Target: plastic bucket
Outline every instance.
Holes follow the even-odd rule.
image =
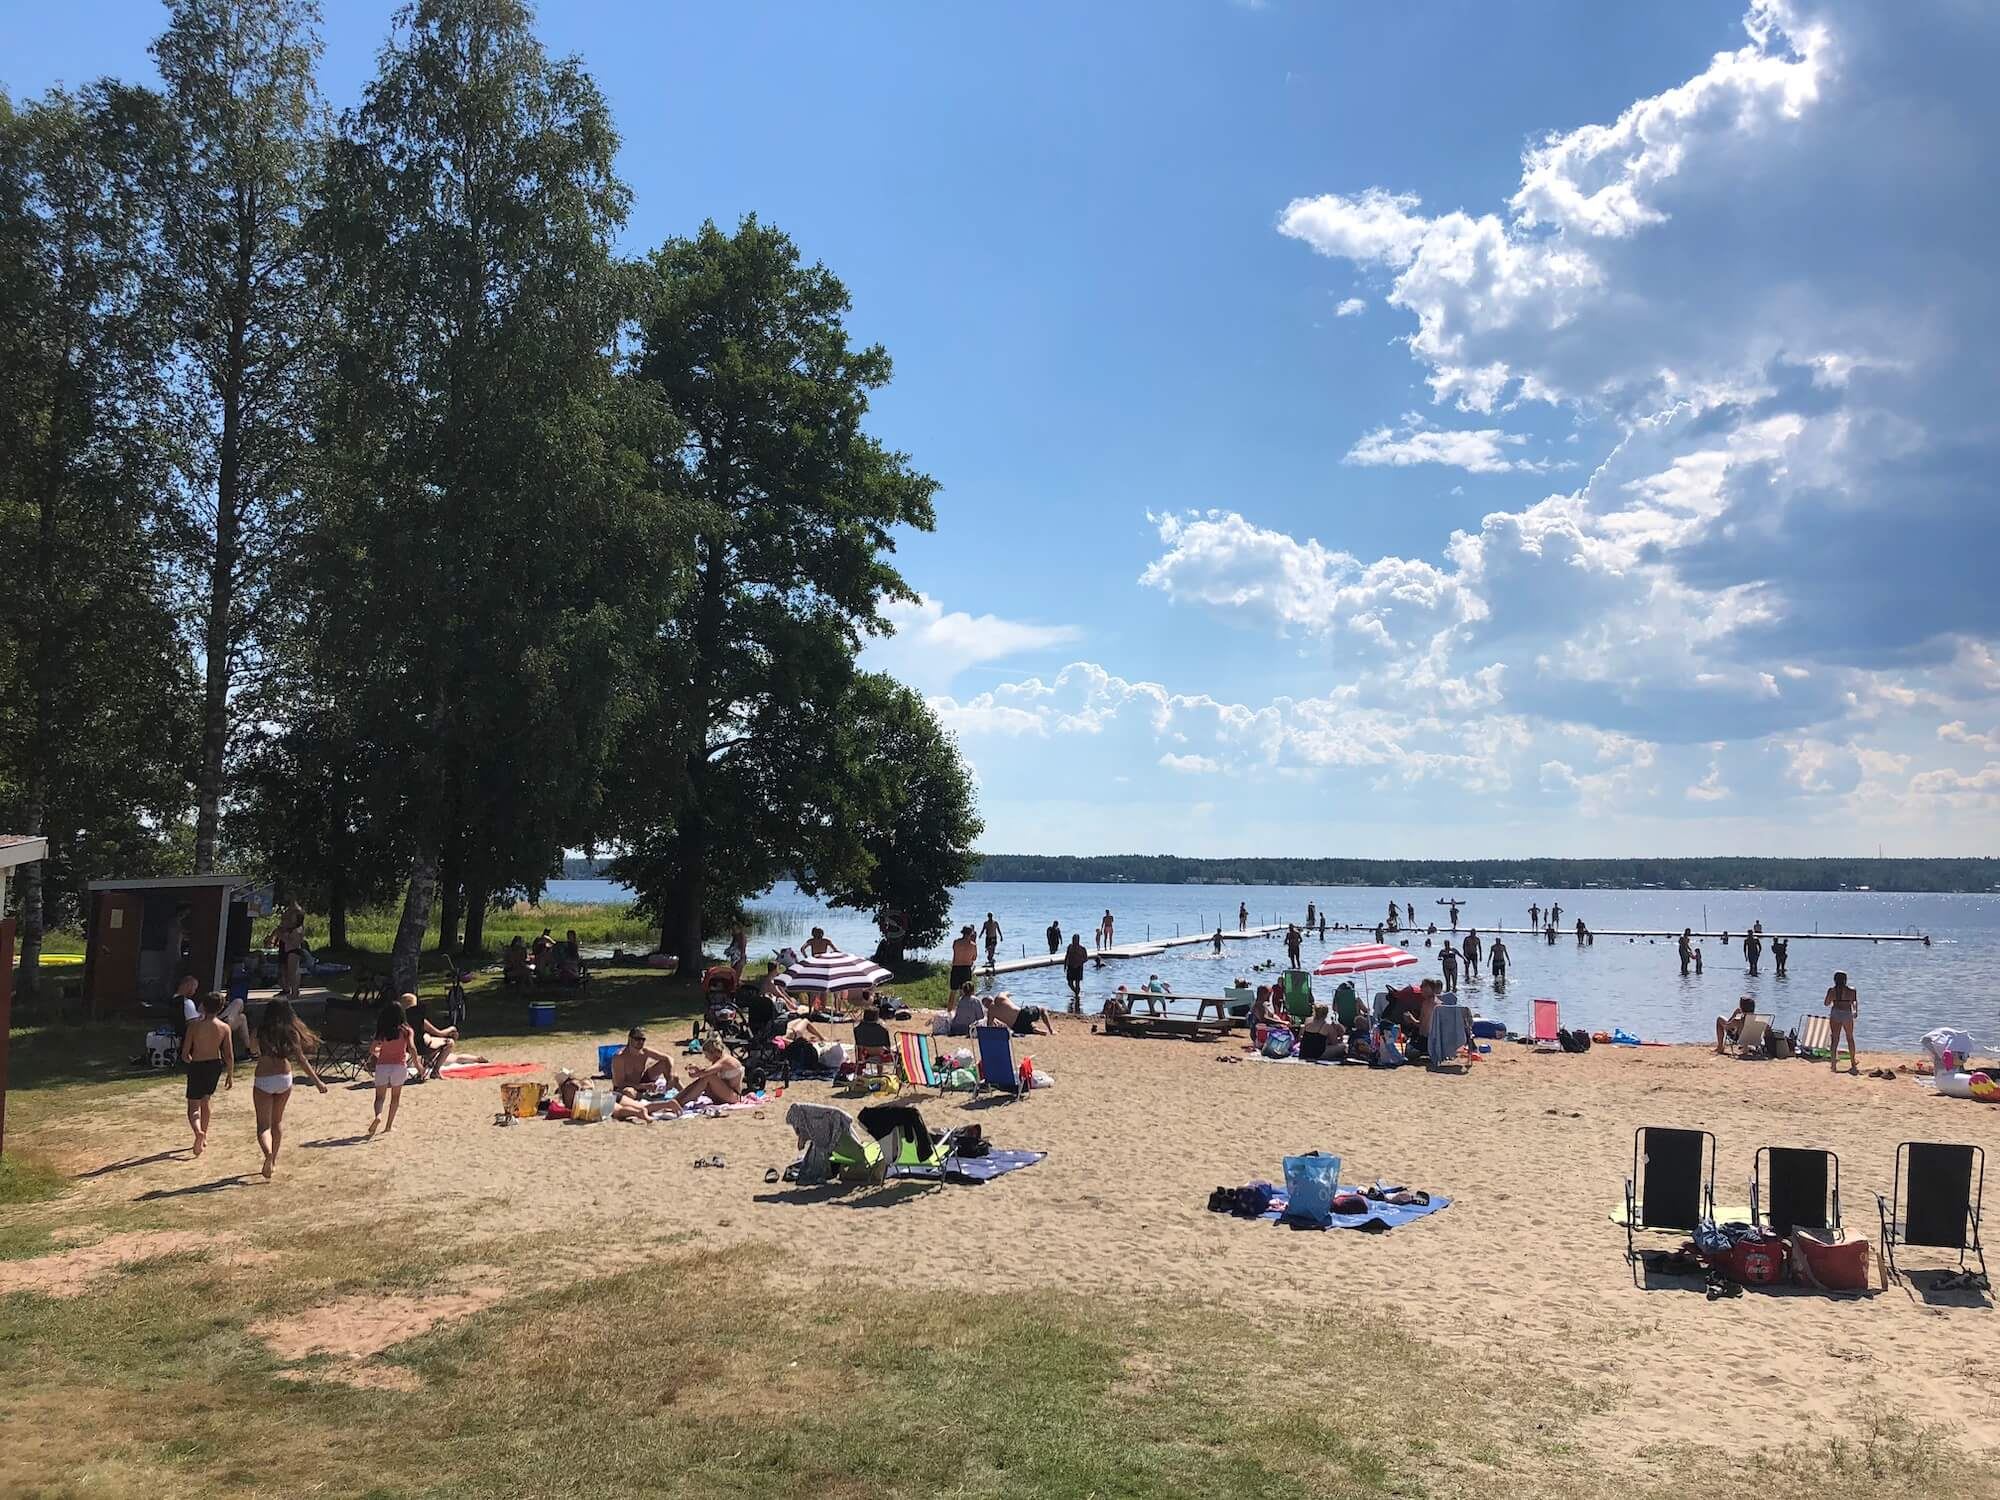
[[[553,1001],[531,1001],[528,1008],[530,1028],[545,1029],[553,1028],[555,1021],[555,1005]]]
[[[597,1071],[599,1075],[610,1077],[612,1067],[612,1060],[623,1048],[623,1043],[601,1044],[597,1049]]]
[[[517,1118],[532,1118],[537,1115],[545,1085],[539,1081],[510,1080],[499,1084],[503,1110],[508,1114]]]

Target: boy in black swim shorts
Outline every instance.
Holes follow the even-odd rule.
[[[193,1134],[192,1155],[199,1156],[204,1152],[211,1119],[212,1098],[219,1082],[226,1088],[233,1087],[234,1041],[230,1026],[219,1018],[227,999],[222,993],[210,992],[201,999],[199,1017],[188,1025],[182,1048],[186,1077],[187,1118]]]

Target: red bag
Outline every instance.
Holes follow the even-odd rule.
[[[1732,1281],[1751,1286],[1764,1286],[1783,1280],[1786,1272],[1786,1242],[1773,1236],[1739,1239],[1726,1254],[1715,1259],[1715,1268]]]
[[[1798,1281],[1822,1291],[1839,1292],[1867,1291],[1869,1284],[1869,1241],[1860,1238],[1846,1239],[1841,1231],[1817,1231],[1800,1229],[1794,1231],[1791,1252],[1792,1270]]]

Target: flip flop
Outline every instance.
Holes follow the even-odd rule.
[[[763,1182],[767,1184],[777,1184],[780,1180],[779,1168],[769,1167],[763,1175]]]

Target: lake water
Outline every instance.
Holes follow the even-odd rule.
[[[1566,927],[1579,917],[1594,929],[1729,930],[1738,940],[1704,942],[1705,973],[1681,979],[1673,941],[1602,937],[1581,950],[1567,933],[1553,947],[1521,935],[1506,938],[1513,964],[1503,989],[1486,977],[1460,981],[1460,994],[1476,1011],[1526,1031],[1531,997],[1558,998],[1564,1023],[1601,1031],[1621,1026],[1651,1040],[1713,1041],[1713,1020],[1746,994],[1788,1030],[1803,1013],[1818,1014],[1832,972],[1844,968],[1861,999],[1856,1032],[1862,1045],[1910,1051],[1924,1030],[1949,1022],[1983,1037],[2000,1037],[2000,990],[1993,981],[2000,954],[2000,896],[1838,892],[1461,890],[1461,928],[1526,927],[1528,904],[1560,903]],[[1448,926],[1441,890],[1104,884],[973,883],[954,893],[954,925],[980,925],[990,910],[1005,930],[1002,958],[1046,951],[1045,930],[1053,919],[1088,936],[1106,907],[1114,911],[1118,943],[1235,927],[1238,902],[1248,903],[1252,922],[1302,921],[1308,900],[1326,908],[1328,919],[1368,931],[1328,932],[1327,943],[1307,942],[1303,960],[1309,968],[1329,948],[1371,938],[1391,899],[1417,907],[1417,926]],[[1136,988],[1155,972],[1181,994],[1218,994],[1237,975],[1257,982],[1254,964],[1283,960],[1282,941],[1229,941],[1220,960],[1194,947],[1090,969],[1085,982],[1086,1009],[1120,983]],[[783,884],[754,904],[760,918],[752,959],[801,941],[818,925],[845,950],[869,953],[877,940],[870,917],[833,910]],[[1748,976],[1739,933],[1759,919],[1767,931],[1926,932],[1933,944],[1793,941],[1788,978],[1775,977],[1767,944],[1760,976]],[[1058,968],[1002,976],[1015,998],[1061,1008],[1068,996]],[[548,887],[552,900],[623,903],[630,892],[611,881],[562,881]],[[1436,952],[1419,932],[1410,942],[1422,962],[1397,977],[1437,974]]]

